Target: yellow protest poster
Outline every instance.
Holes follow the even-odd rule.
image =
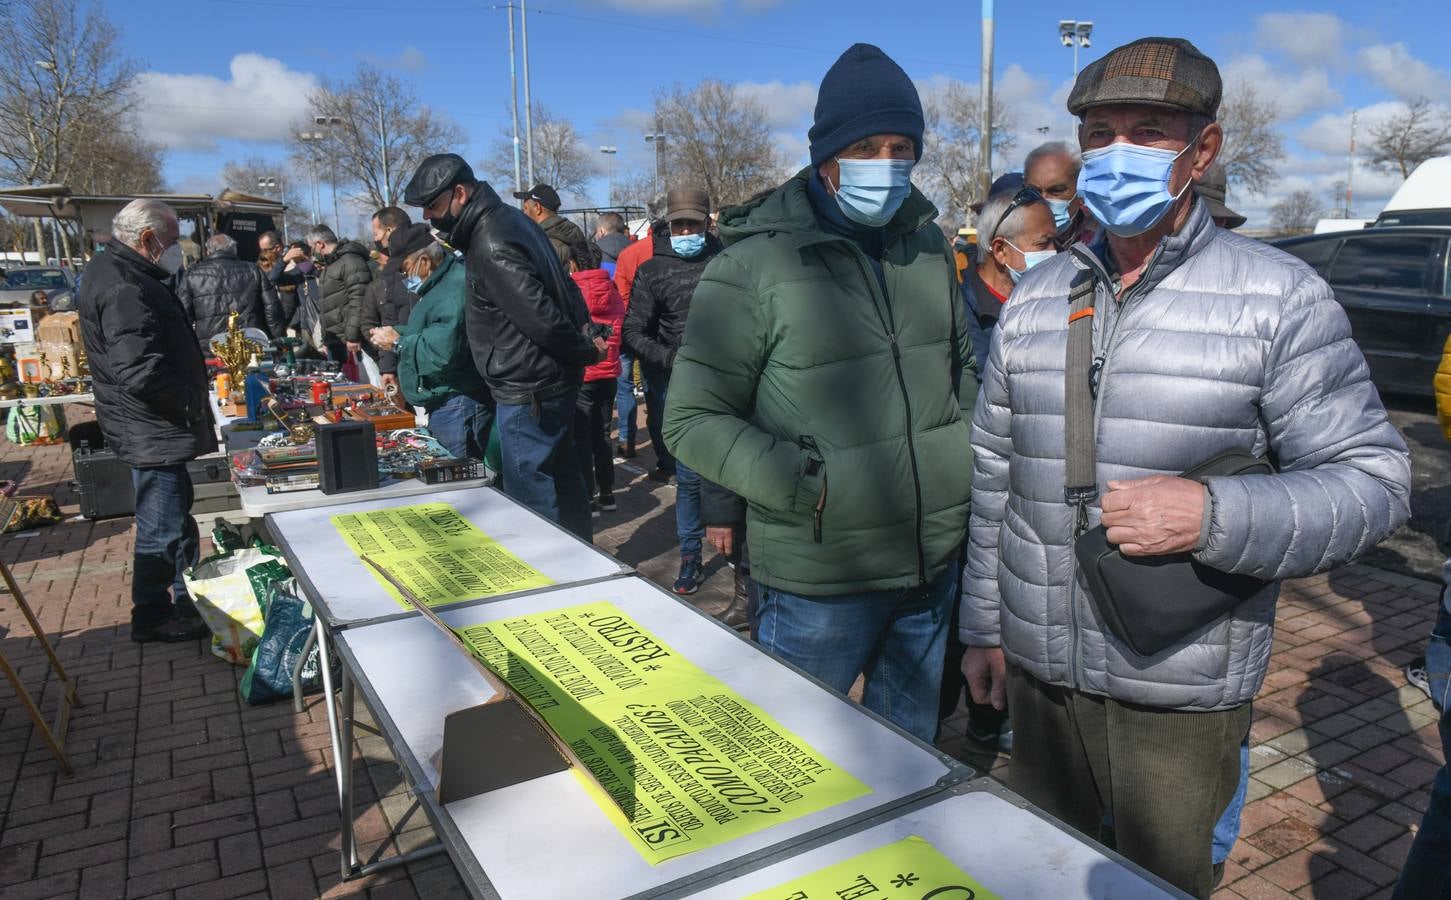
[[[1000,900],[999,895],[988,891],[923,838],[913,835],[893,843],[842,861],[777,887],[752,894],[745,900],[898,900]]]
[[[334,515],[331,521],[349,547],[359,556],[367,555],[401,581],[414,594],[429,607],[552,585],[553,581],[513,555],[447,503],[436,502]],[[401,607],[412,608],[392,585],[374,571],[374,576]]]
[[[713,846],[866,794],[871,790],[741,697],[645,630],[610,602],[596,602],[468,627],[456,632],[486,663],[537,710],[593,775],[605,795],[582,777],[607,815],[650,864]]]

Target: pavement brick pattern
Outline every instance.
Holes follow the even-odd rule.
[[[449,860],[442,856],[342,884],[338,870],[338,821],[325,714],[316,696],[302,715],[286,703],[248,708],[236,694],[241,671],[210,656],[202,645],[135,645],[128,638],[131,520],[79,521],[0,539],[0,548],[79,688],[85,706],[76,710],[67,744],[77,774],[62,777],[7,686],[0,687],[0,897],[27,898],[466,897]],[[1441,759],[1434,709],[1423,693],[1406,686],[1400,667],[1423,649],[1440,585],[1360,566],[1288,584],[1280,605],[1271,673],[1255,707],[1251,782],[1241,835],[1227,868],[1220,899],[1387,897],[1427,802],[1427,790]],[[667,586],[676,576],[673,488],[644,479],[652,458],[644,450],[638,459],[620,463],[619,511],[596,520],[598,544]],[[354,770],[359,804],[356,825],[364,857],[393,854],[432,842],[432,830],[412,801],[383,739],[361,735]],[[22,494],[53,494],[70,514],[76,513],[65,448],[24,449],[0,447],[0,477],[22,481]],[[0,602],[0,645],[50,715],[60,695],[14,604]],[[1004,778],[1007,758],[983,754],[964,740],[961,711],[944,725],[940,747]],[[716,559],[695,602],[712,612],[729,598],[732,573]]]

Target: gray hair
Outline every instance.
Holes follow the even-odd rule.
[[[334,231],[325,224],[314,224],[307,229],[303,237],[306,244],[310,246],[315,243],[321,243],[329,245],[338,244],[338,239]]]
[[[978,230],[977,239],[977,262],[984,262],[991,254],[991,246],[994,239],[1000,236],[1012,242],[1020,235],[1022,213],[1035,204],[1047,204],[1041,199],[1030,200],[1019,205],[1005,218],[1004,214],[1019,191],[1001,191],[992,196],[986,201],[977,217]]]
[[[112,218],[112,236],[127,246],[137,247],[145,230],[160,232],[167,226],[177,222],[177,214],[170,206],[159,200],[147,198],[133,200],[128,203]]]
[[[209,238],[206,243],[206,249],[209,256],[222,255],[236,255],[238,246],[235,240],[227,234],[219,233]]]
[[[1072,177],[1076,179],[1078,173],[1082,166],[1082,158],[1079,150],[1070,143],[1065,141],[1051,141],[1038,146],[1028,153],[1025,159],[1023,169],[1025,176],[1039,160],[1054,156],[1063,156],[1069,160],[1072,171]]]
[[[441,266],[448,255],[448,252],[441,243],[435,241],[422,248],[412,255],[426,259],[430,262],[431,268],[434,272]]]

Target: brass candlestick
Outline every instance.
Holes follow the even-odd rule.
[[[227,332],[223,340],[213,340],[212,349],[227,369],[231,377],[231,384],[239,386],[244,384],[249,360],[263,350],[260,344],[248,338],[239,326],[239,313],[235,311],[229,315]]]

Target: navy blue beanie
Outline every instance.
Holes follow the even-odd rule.
[[[876,46],[858,42],[845,51],[827,72],[820,86],[813,124],[809,132],[811,165],[816,167],[860,139],[877,134],[901,134],[912,138],[920,161],[925,127],[921,102],[915,86],[903,69]]]

